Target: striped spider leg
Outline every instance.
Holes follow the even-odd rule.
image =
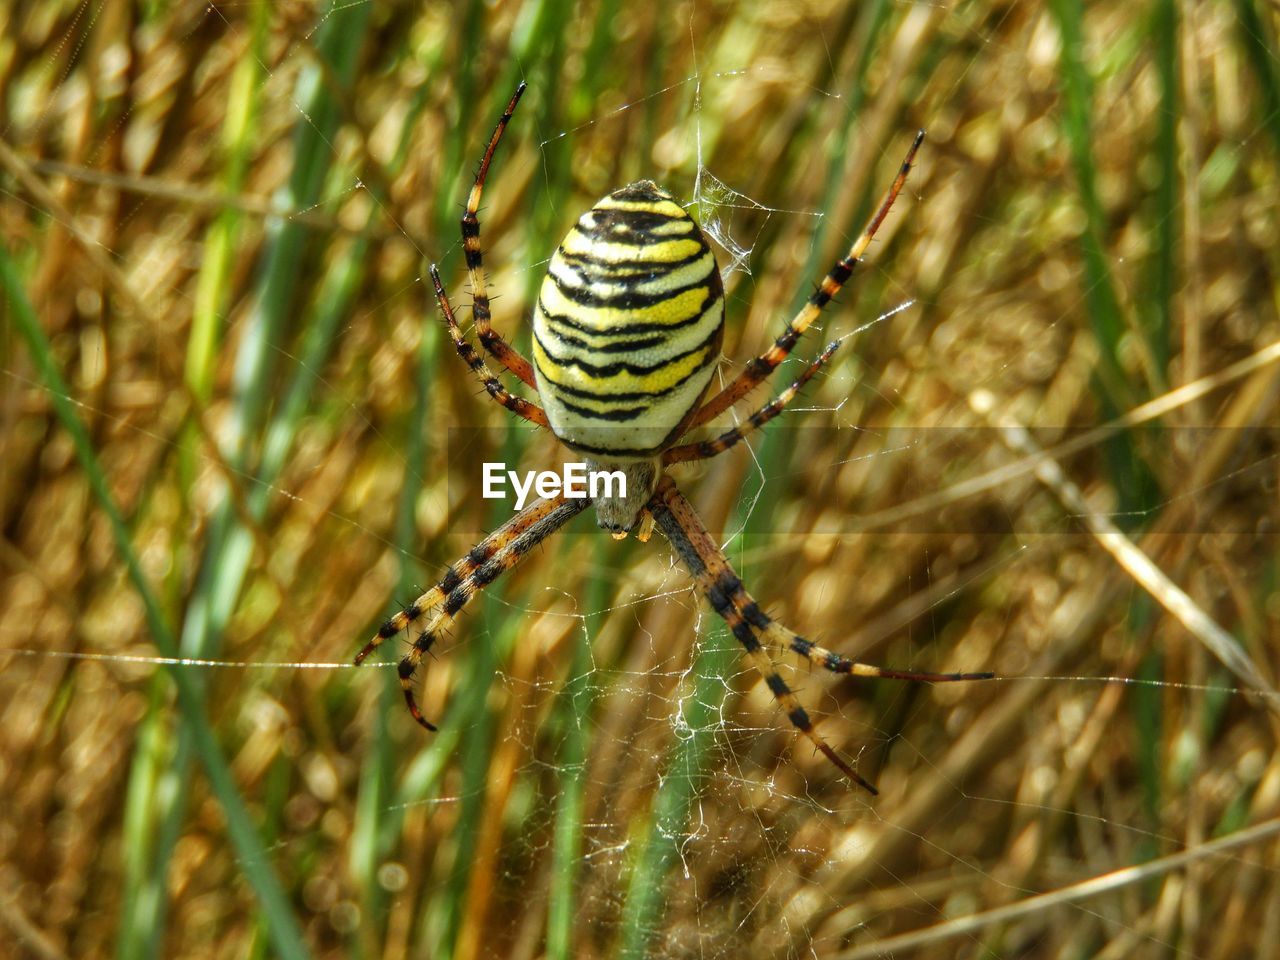
[[[874,238],[897,198],[907,178],[926,133],[920,129],[914,139],[895,177],[876,212],[844,257],[835,263],[820,285],[770,348],[747,364],[745,368],[730,384],[706,401],[692,418],[690,428],[706,423],[725,411],[767,379],[798,343],[802,335],[818,317],[824,308],[840,291]]]
[[[843,342],[842,338],[828,344],[818,356],[808,364],[799,377],[776,397],[753,413],[741,424],[712,439],[687,443],[669,448],[663,453],[663,464],[668,465],[711,458],[730,449],[752,432],[759,429],[781,413],[813,376],[823,368]]]
[[[399,681],[410,713],[420,725],[433,732],[437,728],[420,713],[412,689],[412,679],[419,663],[437,639],[454,624],[457,614],[467,605],[477,592],[520,563],[531,550],[586,508],[590,501],[584,498],[571,499],[561,498],[537,500],[512,517],[451,566],[441,580],[402,611],[388,618],[354,660],[359,665],[385,641],[408,629],[430,613],[429,619],[398,666]]]
[[[482,195],[491,162],[498,145],[526,88],[526,84],[521,80],[509,101],[495,128],[478,168],[460,225],[465,259],[473,294],[473,313],[477,336],[483,348],[526,385],[537,390],[532,366],[528,360],[491,328],[491,312],[484,269],[478,214]]]
[[[663,531],[713,609],[726,623],[792,723],[814,746],[851,780],[874,795],[878,790],[857,772],[819,736],[810,717],[777,669],[766,643],[785,648],[834,673],[866,677],[924,682],[945,682],[993,679],[994,673],[938,673],[891,670],[853,661],[802,637],[770,618],[747,592],[728,561],[691,506],[670,477],[665,475],[648,506],[659,528]]]
[[[545,413],[539,405],[510,393],[487,366],[484,361],[462,334],[435,264],[430,265],[430,274],[438,304],[446,321],[449,333],[459,356],[485,388],[489,396],[506,409],[536,426],[549,429],[549,423]]]

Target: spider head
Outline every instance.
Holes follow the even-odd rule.
[[[586,462],[588,471],[612,472],[621,474],[624,482],[610,485],[605,491],[594,498],[598,526],[615,534],[624,534],[636,527],[642,510],[654,494],[661,475],[661,464],[659,459],[612,462],[601,462],[587,457]]]

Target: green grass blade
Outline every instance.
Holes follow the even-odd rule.
[[[619,956],[631,960],[646,957],[653,934],[660,929],[666,905],[667,878],[684,839],[691,806],[702,788],[720,720],[722,703],[739,650],[728,635],[717,631],[713,637],[705,637],[692,669],[693,689],[678,703],[684,731],[674,747],[673,754],[654,799],[653,810],[631,870],[623,912]]]
[[[1176,291],[1176,264],[1179,215],[1178,206],[1178,155],[1177,128],[1181,109],[1178,64],[1178,6],[1175,0],[1158,0],[1152,25],[1156,66],[1159,78],[1163,107],[1158,113],[1155,151],[1159,174],[1154,200],[1153,227],[1155,238],[1155,256],[1151,268],[1149,295],[1143,298],[1146,308],[1146,338],[1151,350],[1156,373],[1162,380],[1169,363],[1174,326],[1173,301]]]
[[[1071,151],[1077,182],[1078,197],[1087,222],[1080,242],[1084,265],[1083,294],[1092,330],[1099,349],[1099,362],[1094,371],[1104,417],[1112,417],[1136,404],[1136,392],[1128,382],[1121,359],[1122,339],[1126,330],[1105,247],[1106,217],[1098,194],[1092,128],[1092,82],[1084,58],[1083,10],[1078,0],[1053,0],[1051,7],[1062,36],[1060,68],[1063,97],[1062,125]],[[1118,494],[1122,514],[1139,519],[1153,516],[1161,498],[1153,475],[1139,453],[1133,437],[1122,433],[1103,446],[1111,478]]]
[[[1084,295],[1091,325],[1100,348],[1101,364],[1098,372],[1102,387],[1114,410],[1125,409],[1132,405],[1133,390],[1127,385],[1120,359],[1120,344],[1125,328],[1103,240],[1107,222],[1097,191],[1097,172],[1094,161],[1091,113],[1092,107],[1092,82],[1084,60],[1083,8],[1078,0],[1052,0],[1050,5],[1062,37],[1060,70],[1063,99],[1062,125],[1069,144],[1076,175],[1079,200],[1086,218],[1086,227],[1081,240],[1085,272]]]
[[[1261,88],[1263,105],[1259,113],[1261,120],[1276,145],[1280,149],[1280,71],[1277,67],[1276,56],[1277,45],[1274,31],[1269,31],[1260,16],[1257,5],[1249,0],[1237,0],[1236,8],[1241,30],[1241,40],[1251,66]]]
[[[167,859],[156,855],[173,848],[175,823],[159,836],[150,826],[165,810],[180,806],[186,779],[172,774],[173,751],[165,698],[157,694],[165,688],[157,683],[133,758],[127,795],[126,887],[116,956],[123,958],[155,956],[164,924]],[[215,374],[219,336],[234,251],[243,217],[240,210],[229,208],[220,213],[205,235],[186,358],[185,377],[194,399],[203,404],[210,398]],[[237,63],[223,133],[225,146],[224,185],[229,195],[240,191],[251,155],[263,68],[261,54],[270,17],[265,5],[255,13],[252,50]],[[183,513],[175,529],[192,530],[190,492],[197,488],[199,432],[191,422],[183,431],[177,461]],[[185,537],[174,548],[180,560],[172,564],[166,591],[174,608],[180,604],[185,585],[183,574],[196,547]]]
[[[275,947],[281,957],[304,958],[308,953],[289,901],[277,879],[224,756],[207,721],[203,695],[190,672],[169,667],[196,758],[200,760],[226,818],[227,831],[247,880],[255,891]],[[178,645],[134,551],[128,526],[110,494],[108,482],[87,432],[77,414],[68,387],[57,368],[50,345],[41,328],[6,251],[0,247],[0,274],[17,328],[25,341],[60,422],[71,438],[77,456],[101,509],[107,516],[129,578],[142,601],[153,640],[163,657],[178,657]]]
[[[592,672],[591,634],[585,621],[575,647],[568,680],[565,686],[560,714],[563,736],[559,757],[559,773],[548,910],[546,956],[551,960],[566,960],[574,956],[572,933],[576,908],[575,893],[583,842],[586,769],[590,741],[589,732],[598,691]],[[608,580],[595,574],[584,588],[584,609],[589,617],[604,608],[608,597]],[[607,570],[609,539],[599,536],[595,545],[595,570]]]
[[[265,265],[237,358],[233,380],[233,399],[222,452],[227,462],[236,468],[247,469],[252,453],[250,440],[267,414],[269,386],[281,336],[294,309],[296,286],[309,238],[309,229],[300,223],[276,221],[268,224]],[[210,520],[203,559],[181,632],[180,648],[185,656],[208,657],[220,649],[222,633],[236,605],[253,553],[253,535],[239,524],[229,501],[224,500]],[[340,110],[322,81],[319,66],[302,71],[296,101],[303,105],[294,138],[294,163],[284,204],[289,209],[306,209],[318,203],[332,157],[330,145],[339,120]],[[182,727],[171,767],[161,780],[173,786],[166,794],[173,801],[157,810],[157,845],[149,884],[164,889],[169,863],[186,815],[186,772],[196,748],[187,727]],[[316,54],[331,65],[336,76],[350,82],[368,11],[357,8],[326,19],[316,35]],[[157,956],[164,928],[163,915],[149,926],[150,938],[139,956]],[[256,510],[263,509],[271,478],[258,476],[263,485],[251,492]],[[296,428],[297,404],[287,408],[289,437]],[[303,364],[299,379],[307,380],[320,358],[312,357],[312,365]]]

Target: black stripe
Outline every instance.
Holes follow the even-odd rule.
[[[568,253],[562,246],[556,251],[565,264],[580,272],[589,267],[599,267],[604,271],[620,270],[620,269],[667,273],[679,269],[704,257],[709,249],[704,242],[699,250],[687,257],[674,261],[656,261],[640,259],[616,260],[603,260],[589,253],[580,254]],[[605,271],[604,277],[610,275]]]
[[[471,592],[463,586],[456,589],[449,594],[444,603],[442,609],[445,614],[452,617],[466,605],[470,601]]]
[[[753,625],[761,629],[767,629],[772,625],[772,621],[760,609],[756,602],[753,600],[744,607],[742,612],[745,619]]]
[[[414,642],[414,646],[420,651],[424,653],[428,653],[439,635],[435,632],[424,629]]]
[[[630,214],[619,216],[617,211],[603,211],[595,209],[594,223],[588,223],[584,217],[575,226],[576,232],[593,243],[621,243],[629,245],[643,246],[670,241],[678,242],[688,240],[701,242],[705,246],[702,235],[695,222],[687,218],[680,219],[672,217],[662,222],[638,223],[630,219]],[[671,230],[673,223],[682,229]]]
[[[498,577],[506,567],[501,560],[490,560],[476,568],[472,575],[473,583],[478,587],[486,586]]]
[[[582,278],[616,280],[615,270],[634,270],[648,275],[645,279],[658,279],[660,275],[669,274],[702,259],[711,251],[704,242],[699,249],[678,260],[602,260],[588,252],[582,253],[570,253],[562,247],[555,251],[565,265]],[[712,256],[712,270],[717,258]],[[599,273],[588,273],[593,268]]]
[[[704,301],[700,310],[688,318],[674,323],[629,323],[615,328],[618,333],[636,334],[659,333],[679,330],[701,321],[716,302],[722,300],[720,289],[714,289],[713,294]],[[540,296],[536,307],[547,321],[563,325],[577,331],[591,335],[600,336],[613,335],[611,330],[602,331],[577,322],[568,315],[552,313],[548,310]]]
[[[759,649],[760,645],[750,627],[745,623],[740,620],[732,624],[731,631],[747,652],[752,653]],[[725,611],[718,611],[716,611],[725,617]]]
[[[743,586],[741,581],[731,570],[725,569],[717,577],[715,582],[717,587],[727,596],[733,596],[742,591]]]
[[[706,595],[708,600],[715,611],[722,616],[726,615],[732,606],[729,594],[725,592],[718,579],[710,585],[706,590]]]
[[[650,293],[628,289],[617,295],[599,295],[584,289],[563,285],[554,274],[547,274],[564,297],[577,305],[588,308],[606,308],[629,310],[642,310],[665,303],[688,292],[707,287],[708,296],[703,302],[703,310],[707,301],[715,299],[723,291],[718,279],[718,271],[712,269],[692,282],[670,290]]]
[[[651,404],[646,403],[638,406],[603,412],[597,411],[582,407],[560,398],[559,403],[568,410],[586,419],[603,420],[614,422],[624,422],[636,419],[651,408]],[[619,452],[627,448],[581,448],[589,451],[604,452]]]
[[[842,259],[836,263],[827,276],[839,286],[842,286],[852,274],[853,268],[857,261],[851,261]],[[820,308],[825,306],[832,297],[820,286],[808,300],[811,304]]]
[[[563,437],[559,438],[561,442],[577,452],[599,457],[617,457],[642,458],[654,456],[668,448],[674,440],[682,425],[678,424],[660,443],[649,447],[605,447],[589,445]],[[579,411],[571,404],[563,404],[569,409],[588,417],[599,416],[590,411]],[[640,408],[641,414],[649,407]]]
[[[598,391],[586,390],[552,382],[545,369],[538,363],[538,369],[548,381],[547,386],[553,393],[606,402],[640,400],[649,400],[645,407],[651,407],[653,400],[668,396],[692,377],[704,370],[707,366],[719,360],[713,351],[708,351],[708,357],[705,362],[697,366],[669,387],[656,391],[635,391],[608,393],[603,395]]]
[[[560,366],[571,366],[576,367],[593,376],[601,378],[613,377],[625,372],[639,376],[654,373],[710,348],[722,332],[718,326],[711,334],[692,348],[662,359],[651,366],[620,361],[602,365],[597,365],[576,357],[563,357],[550,350],[546,342],[534,330],[534,338],[546,354]],[[654,395],[665,395],[670,389]],[[609,394],[614,397],[622,394]]]
[[[662,303],[673,297],[702,286],[713,289],[717,286],[711,279],[711,274],[716,271],[713,261],[711,267],[692,281],[676,288],[669,288],[664,291],[653,288],[669,281],[669,272],[655,270],[622,275],[589,274],[572,267],[568,268],[569,278],[556,271],[549,271],[548,277],[564,297],[589,308],[600,305],[629,310],[638,298],[655,298],[655,302]],[[598,284],[605,284],[617,288],[615,292],[597,293],[590,288]],[[596,303],[583,303],[594,298]]]
[[[596,206],[581,217],[577,223],[577,229],[585,235],[590,236],[596,233],[615,230],[620,226],[626,227],[629,233],[648,234],[658,227],[667,226],[674,222],[687,223],[691,228],[690,233],[697,231],[697,224],[684,210],[677,214],[669,214],[656,211],[634,210],[602,207]],[[588,224],[588,219],[595,221]],[[659,233],[658,237],[667,236]]]
[[[438,585],[438,589],[443,593],[447,594],[451,592],[462,582],[462,577],[451,567],[447,572]]]
[[[644,337],[632,340],[618,340],[603,344],[595,344],[569,334],[557,329],[551,332],[558,342],[563,342],[571,346],[597,353],[632,353],[660,345],[666,342],[669,338],[659,335]]]
[[[627,202],[636,202],[655,203],[663,201],[670,201],[675,202],[673,197],[654,182],[650,180],[642,180],[633,182],[614,191],[609,198]]]

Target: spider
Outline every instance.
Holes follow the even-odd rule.
[[[430,269],[435,295],[457,352],[493,399],[518,417],[552,432],[568,448],[585,456],[588,469],[620,470],[627,480],[618,495],[543,498],[524,508],[448,568],[441,581],[383,624],[355,658],[358,665],[384,642],[431,615],[397,668],[408,711],[427,730],[437,729],[421,714],[413,693],[413,676],[423,657],[479,590],[522,561],[535,547],[594,501],[599,525],[621,539],[634,530],[643,542],[659,527],[715,612],[724,620],[794,726],[849,779],[874,795],[877,790],[825,742],[776,667],[768,648],[785,648],[830,672],[928,683],[990,679],[992,673],[938,673],[892,670],[856,662],[800,636],[767,615],[746,589],[666,469],[676,464],[715,457],[776,417],[839,348],[841,339],[827,345],[794,382],[738,426],[709,440],[679,442],[691,431],[732,407],[771,375],[850,276],[902,188],[925,134],[920,130],[873,218],[776,340],[725,387],[702,402],[720,355],[724,315],[723,285],[716,260],[699,226],[673,198],[650,180],[635,181],[604,198],[581,217],[552,256],[533,315],[532,363],[492,329],[477,214],[492,158],[527,85],[521,81],[498,122],[479,165],[460,224],[463,248],[473,294],[474,329],[484,350],[539,397],[541,405],[510,393],[463,335],[435,264]]]

